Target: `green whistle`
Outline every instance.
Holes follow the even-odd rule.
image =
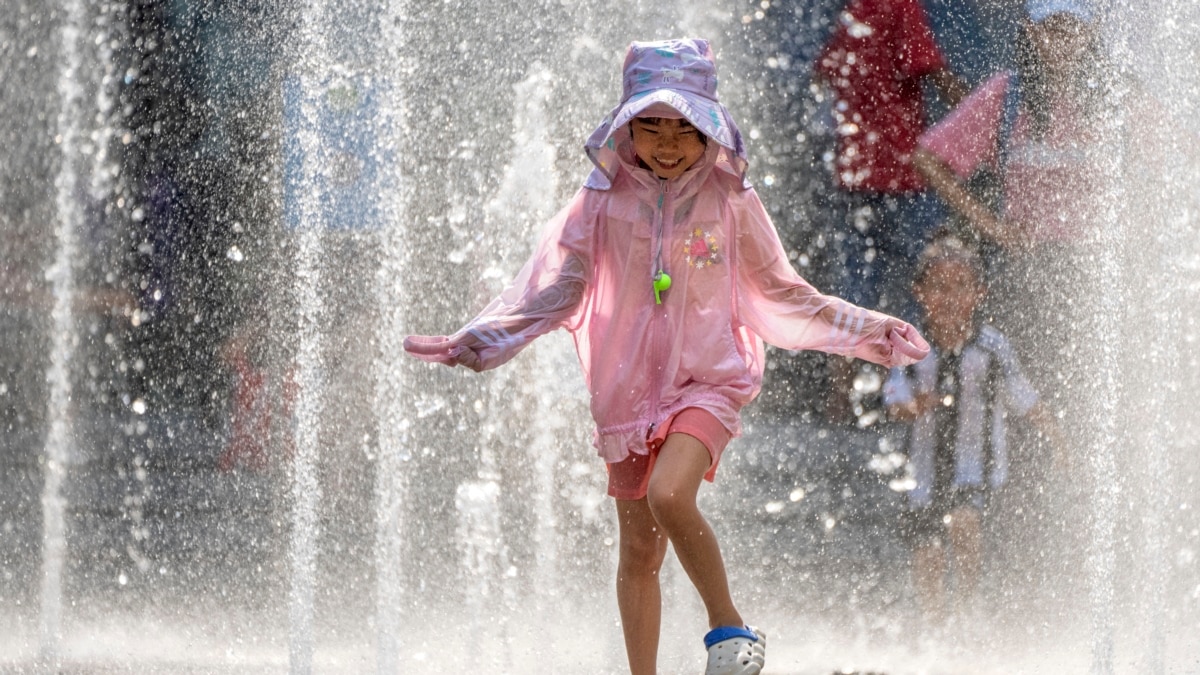
[[[660,293],[669,289],[671,285],[671,277],[663,271],[659,270],[653,278],[653,288],[657,305],[662,303]]]

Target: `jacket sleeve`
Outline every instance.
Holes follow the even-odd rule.
[[[884,314],[859,307],[834,296],[822,294],[797,274],[789,261],[773,225],[760,200],[752,189],[731,196],[737,266],[735,296],[737,320],[760,336],[765,341],[778,347],[794,350],[813,350],[856,357],[891,367],[910,364],[915,360],[901,352],[893,334],[897,331],[927,352],[929,346],[909,324]]]
[[[545,227],[533,254],[510,285],[474,318],[448,339],[456,347],[470,349],[479,356],[481,371],[494,368],[508,361],[537,337],[559,328],[576,325],[582,315],[583,301],[592,274],[593,234],[600,207],[601,193],[583,189]]]

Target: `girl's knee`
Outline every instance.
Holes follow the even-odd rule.
[[[664,561],[668,543],[664,534],[656,530],[651,533],[640,533],[636,534],[622,533],[620,544],[620,566],[627,571],[639,571],[647,573],[657,573]]]
[[[671,523],[690,516],[699,511],[694,496],[687,491],[663,482],[657,484],[652,481],[647,496],[650,508],[656,519],[669,527]]]

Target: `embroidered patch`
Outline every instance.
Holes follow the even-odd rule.
[[[715,236],[696,227],[684,243],[684,251],[685,259],[688,265],[698,269],[721,263],[721,253]]]
[[[685,73],[683,69],[678,67],[663,68],[661,72],[662,78],[662,82],[669,84],[675,82],[680,83],[684,81],[685,77]]]

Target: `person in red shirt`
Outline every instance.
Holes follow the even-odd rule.
[[[935,41],[924,10],[917,0],[852,0],[838,18],[838,28],[823,50],[816,64],[818,75],[832,89],[836,99],[835,116],[838,125],[837,184],[845,190],[873,193],[910,193],[925,189],[921,175],[911,166],[910,157],[926,124],[921,80],[927,76],[952,105],[966,92],[966,88],[948,69]]]
[[[830,90],[836,135],[833,250],[837,258],[833,292],[860,305],[889,312],[913,321],[918,313],[910,291],[915,262],[931,232],[942,217],[940,205],[910,161],[926,123],[922,81],[929,80],[949,105],[955,105],[968,89],[964,82],[948,69],[919,0],[851,0],[838,17],[838,25],[815,62],[816,78]],[[834,397],[828,414],[842,418],[848,411],[845,382],[851,376],[851,366],[843,360],[833,360]]]

